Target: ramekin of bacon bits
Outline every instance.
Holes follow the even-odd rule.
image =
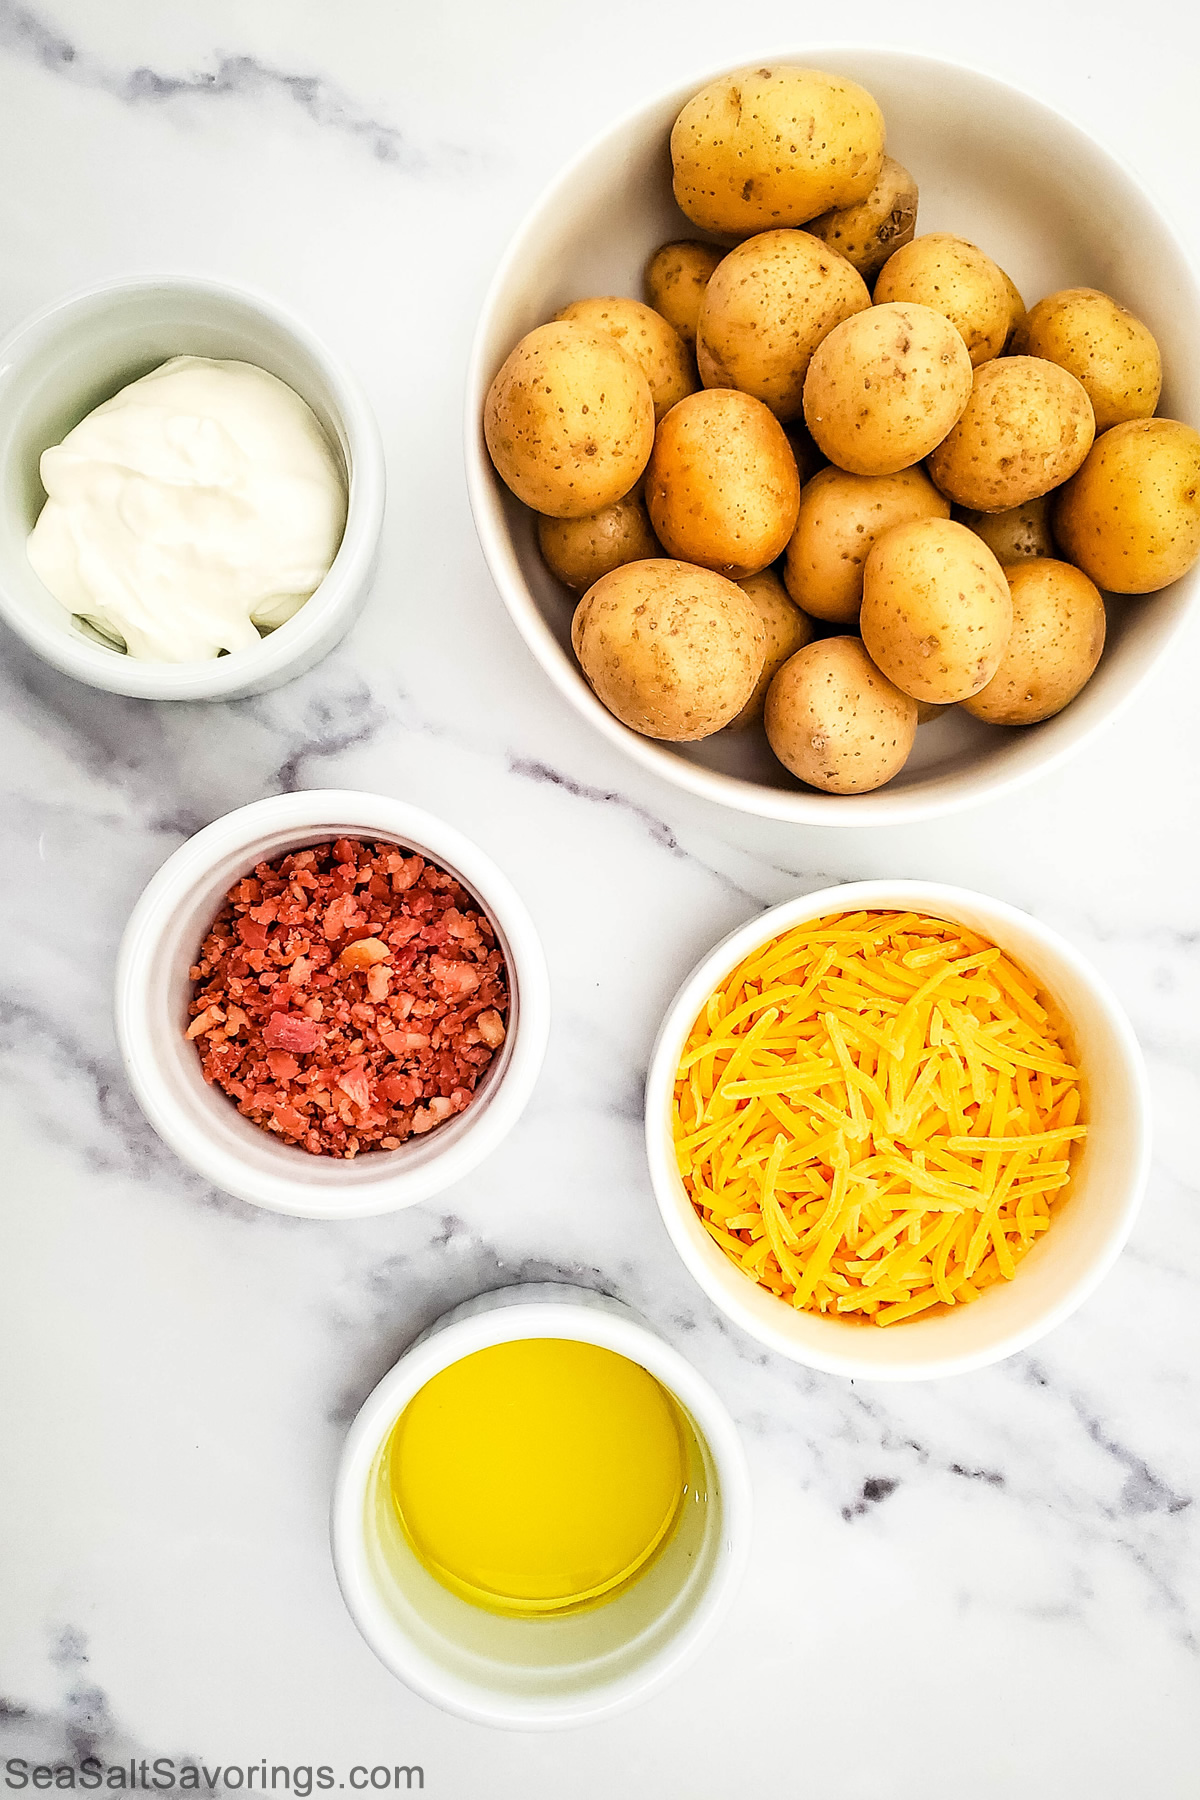
[[[132,1090],[155,1131],[185,1162],[223,1191],[272,1210],[320,1218],[368,1216],[415,1204],[466,1175],[502,1140],[529,1099],[544,1053],[549,1023],[549,983],[540,944],[524,903],[495,864],[452,827],[413,807],[385,796],[330,790],[276,796],[239,809],[204,828],[173,854],[151,880],[131,914],[117,961],[116,1030]]]

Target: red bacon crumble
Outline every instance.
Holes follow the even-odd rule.
[[[219,1086],[253,1122],[314,1154],[352,1157],[362,1151],[393,1148],[464,1110],[505,1035],[509,1001],[507,973],[491,924],[456,878],[425,859],[388,844],[341,838],[262,863],[231,889],[190,971],[193,987],[188,1035],[197,1045],[206,1081]]]

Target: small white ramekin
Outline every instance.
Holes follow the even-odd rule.
[[[667,1011],[650,1062],[646,1088],[646,1139],[653,1187],[668,1233],[689,1270],[714,1303],[747,1332],[778,1352],[816,1369],[856,1378],[903,1381],[969,1372],[1025,1348],[1060,1324],[1090,1295],[1117,1257],[1132,1228],[1144,1189],[1150,1157],[1150,1103],[1141,1051],[1123,1010],[1097,973],[1072,945],[1035,919],[1010,905],[971,891],[919,881],[866,881],[830,888],[769,909],[726,937],[692,970]],[[1002,947],[1054,999],[1071,1033],[1083,1080],[1089,1134],[1052,1226],[1029,1252],[1012,1280],[995,1284],[970,1304],[882,1328],[863,1321],[798,1311],[739,1271],[705,1231],[684,1188],[674,1153],[672,1110],[676,1070],[688,1035],[709,994],[752,950],[794,927],[825,916],[864,909],[917,911],[964,925]]]
[[[234,811],[201,830],[172,854],[149,882],[132,912],[118,953],[115,990],[116,1031],[130,1085],[150,1124],[175,1153],[219,1189],[270,1210],[315,1218],[360,1218],[399,1209],[423,1200],[463,1177],[499,1144],[525,1108],[541,1067],[549,1029],[549,982],[542,948],[524,903],[497,865],[456,830],[415,807],[385,796],[338,790],[318,790],[271,797]],[[231,1099],[204,1080],[195,1043],[186,1040],[191,966],[229,888],[260,861],[341,836],[387,841],[418,851],[459,878],[490,918],[505,958],[510,986],[508,1034],[467,1109],[422,1137],[413,1137],[394,1151],[372,1151],[351,1159],[316,1156],[280,1140],[241,1115]]]
[[[92,686],[119,694],[162,700],[215,700],[265,691],[297,676],[319,661],[345,633],[367,596],[377,560],[385,493],[385,466],[378,425],[357,381],[308,328],[271,300],[209,279],[165,275],[106,282],[56,302],[20,326],[0,348],[0,615],[29,646],[57,669]],[[312,407],[343,467],[348,493],[347,521],[340,548],[324,581],[291,619],[251,647],[202,662],[181,664],[137,660],[106,644],[79,624],[42,585],[28,561],[25,542],[46,498],[39,476],[39,457],[96,406],[135,379],[180,353],[251,362],[282,379]]]
[[[332,1558],[353,1621],[382,1662],[414,1690],[453,1713],[490,1725],[530,1731],[573,1726],[614,1714],[647,1697],[679,1673],[714,1634],[745,1570],[751,1534],[751,1495],[744,1450],[727,1410],[701,1375],[618,1301],[570,1285],[538,1284],[503,1289],[466,1303],[439,1320],[401,1359],[368,1397],[350,1429],[336,1479],[331,1518]],[[647,1369],[676,1400],[691,1431],[693,1466],[688,1502],[674,1534],[643,1576],[613,1601],[571,1617],[526,1621],[492,1615],[449,1592],[428,1573],[407,1544],[385,1491],[383,1453],[392,1427],[409,1400],[441,1369],[487,1346],[526,1338],[557,1338],[600,1344]]]

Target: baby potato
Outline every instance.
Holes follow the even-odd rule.
[[[914,177],[899,163],[885,154],[880,173],[869,194],[856,204],[824,213],[808,225],[807,230],[845,257],[867,281],[873,280],[893,252],[914,238],[919,193]]]
[[[651,387],[656,423],[680,399],[700,386],[690,351],[673,327],[657,312],[637,300],[621,297],[579,299],[561,310],[555,318],[572,322],[594,332],[608,334],[643,370]]]
[[[740,70],[708,84],[683,107],[672,130],[670,143],[676,201],[686,216],[701,229],[738,238],[769,228],[801,225],[832,208],[844,208],[866,198],[878,178],[883,161],[884,127],[882,115],[873,97],[855,83],[828,73],[782,64]]]
[[[1005,271],[1001,270],[1003,276],[1010,305],[1009,327],[1001,354],[1018,353],[1024,348],[1021,341],[1027,316],[1025,304],[1019,291],[1012,279]]]
[[[987,684],[998,669],[1011,629],[1013,608],[1008,582],[996,557],[968,527],[948,519],[927,518],[896,526],[877,541],[867,557],[860,622],[863,641],[872,659],[897,687],[917,701],[946,703],[964,700]]]
[[[953,501],[968,509],[986,512],[1006,511],[1043,495],[1067,480],[1082,465],[1094,438],[1094,419],[1087,393],[1072,374],[1043,359],[1015,354],[983,365],[975,373],[971,395],[959,421],[929,456],[928,469],[933,481]]]
[[[784,575],[787,590],[798,606],[816,618],[846,624],[857,622],[862,597],[863,567],[872,545],[892,526],[925,517],[949,518],[951,507],[921,469],[915,467],[884,476],[855,475],[827,466],[802,489],[797,524],[787,548]]]
[[[590,515],[572,520],[540,516],[536,528],[542,556],[553,573],[570,588],[582,593],[603,575],[624,564],[657,557],[661,551],[640,497],[635,491]]]
[[[1064,553],[1100,587],[1119,594],[1152,593],[1182,577],[1200,558],[1200,433],[1189,426],[1169,419],[1123,421],[1099,437],[1082,467],[1056,498],[1053,517],[1055,534]]]
[[[775,674],[794,653],[813,639],[815,628],[811,619],[791,600],[783,583],[774,569],[769,568],[737,584],[754,606],[762,621],[766,635],[763,669],[755,688],[746,704],[731,724],[731,728],[741,728],[758,722],[762,718],[767,690]]]
[[[602,577],[580,600],[573,619],[572,642],[584,674],[603,704],[623,723],[645,736],[678,743],[703,739],[731,722],[750,699],[762,670],[767,635],[757,607],[734,583],[708,570],[674,560],[657,558],[626,564]]]
[[[522,501],[540,513],[560,518],[586,517],[628,493],[643,472],[654,441],[654,405],[648,380],[639,365],[610,337],[563,320],[537,327],[518,343],[493,380],[485,402],[484,429],[489,454],[501,478]]]
[[[734,389],[708,389],[684,398],[662,421],[657,431],[645,483],[646,504],[654,530],[669,555],[712,569],[735,581],[759,572],[782,554],[794,527],[799,503],[799,480],[792,452],[781,425],[762,402]]]
[[[985,687],[962,703],[965,711],[987,722],[1010,726],[1028,725],[1053,716],[1073,700],[1092,675],[1103,650],[1106,622],[1103,601],[1094,584],[1078,568],[1054,559],[1038,557],[1007,566],[1013,613],[1011,633],[997,671]]]
[[[1162,383],[1161,357],[1155,337],[1141,320],[1109,295],[1091,288],[1071,288],[1047,296],[1031,308],[1021,334],[1021,350],[1026,354],[1046,359],[1069,371],[1082,383],[1094,408],[1096,433],[1102,433],[1118,422],[1151,416],[1157,406]]]
[[[725,254],[724,250],[713,245],[694,240],[679,240],[661,246],[651,257],[644,275],[647,297],[651,306],[670,324],[689,348],[694,346],[700,306],[708,281]]]
[[[714,272],[704,293],[697,328],[696,355],[701,378],[706,388],[735,388],[759,398],[783,422],[802,415],[804,378],[814,350],[833,327],[871,305],[870,294],[862,278],[845,259],[804,231],[783,229],[759,233],[730,252]]]
[[[1016,507],[993,513],[965,511],[961,520],[985,542],[1003,566],[1033,557],[1055,557],[1056,551],[1050,521],[1050,498],[1042,496]]]
[[[974,367],[999,355],[1010,332],[1013,310],[1007,279],[1002,270],[974,244],[948,233],[929,233],[896,250],[882,268],[875,286],[876,303],[917,302],[944,314],[960,332]]]
[[[815,641],[792,656],[780,669],[768,689],[765,710],[765,730],[774,755],[800,780],[829,793],[852,794],[870,791],[890,780],[902,767],[913,745],[917,724],[917,705],[878,670],[856,637],[832,637]]]
[[[830,461],[845,471],[867,475],[891,474],[920,462],[940,443],[961,415],[971,395],[971,362],[961,335],[943,314],[922,304],[878,304],[835,327],[814,352],[804,384],[804,414],[810,432]]]

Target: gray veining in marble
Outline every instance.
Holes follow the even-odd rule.
[[[571,712],[528,658],[492,590],[469,522],[459,444],[462,367],[483,288],[519,211],[590,130],[684,70],[793,41],[800,27],[780,0],[651,8],[616,0],[601,19],[535,0],[506,7],[203,1],[189,6],[0,3],[0,121],[9,179],[0,189],[0,328],[66,289],[128,267],[190,263],[277,293],[335,343],[364,379],[385,433],[391,491],[381,576],[363,619],[328,663],[279,693],[223,706],[152,706],[87,691],[50,672],[6,634],[0,642],[0,1120],[0,1757],[207,1760],[423,1764],[430,1794],[768,1800],[812,1791],[844,1800],[1194,1800],[1200,1789],[1200,1492],[1199,835],[1195,828],[1197,636],[1086,756],[1007,802],[905,831],[799,831],[710,809],[631,764]],[[652,1202],[640,1139],[641,1078],[663,1006],[714,940],[767,904],[832,882],[884,873],[983,887],[1039,914],[1091,955],[1127,1007],[1147,1051],[1158,1126],[1152,1189],[1128,1251],[1088,1305],[1032,1352],[968,1378],[900,1389],[848,1384],[773,1357],[712,1309],[674,1255]],[[341,784],[400,794],[449,818],[493,854],[525,894],[546,946],[556,999],[550,1054],[532,1105],[508,1141],[470,1181],[408,1213],[341,1226],[276,1218],[214,1193],[162,1148],[125,1089],[108,1011],[113,955],[128,911],[151,871],[199,825],[261,794]],[[750,1576],[720,1636],[688,1677],[628,1716],[555,1740],[493,1734],[435,1712],[377,1666],[341,1608],[325,1545],[329,1486],[347,1419],[400,1351],[438,1314],[480,1290],[545,1277],[579,1282],[626,1299],[705,1373],[735,1412],[750,1454],[758,1515]],[[1194,228],[1185,72],[1200,51],[1196,21],[1149,0],[1133,24],[1099,7],[1084,34],[1034,0],[1012,0],[1003,33],[939,0],[915,0],[901,26],[881,0],[863,0],[855,33],[960,57],[1042,91],[1131,158]]]

